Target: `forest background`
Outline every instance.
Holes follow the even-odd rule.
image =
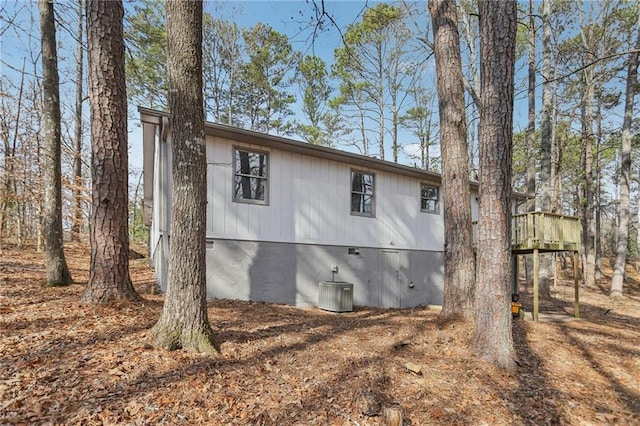
[[[168,30],[165,34],[164,2],[128,2],[125,22],[129,113],[134,127],[135,104],[164,109],[170,104],[170,125],[177,143],[173,187],[191,187],[190,197],[175,198],[170,271],[175,271],[166,292],[160,318],[150,330],[151,319],[137,321],[137,342],[146,341],[151,333],[157,348],[194,350],[227,356],[235,351],[222,349],[210,324],[204,294],[204,172],[184,164],[205,166],[203,145],[188,141],[202,139],[203,109],[210,120],[267,133],[292,136],[310,143],[332,146],[444,173],[442,186],[445,226],[451,225],[451,208],[469,200],[467,177],[480,180],[477,285],[475,292],[474,354],[525,378],[538,407],[556,406],[554,390],[575,382],[578,369],[597,371],[616,400],[616,407],[603,409],[579,389],[588,411],[577,418],[637,418],[637,391],[627,371],[637,371],[627,342],[634,342],[637,275],[626,277],[628,298],[621,297],[626,255],[637,255],[637,226],[628,226],[629,187],[637,201],[637,165],[632,163],[635,101],[640,40],[640,5],[626,1],[520,3],[520,19],[517,23],[515,1],[470,2],[429,1],[435,36],[433,43],[422,3],[348,3],[362,8],[345,27],[335,20],[339,14],[325,1],[304,2],[286,19],[305,40],[302,50],[292,47],[293,37],[260,22],[245,27],[232,3],[209,3],[203,32],[201,2],[167,2]],[[61,409],[77,412],[78,405],[56,402],[36,407],[29,398],[33,374],[15,375],[82,344],[76,337],[50,337],[45,351],[19,345],[23,328],[37,328],[36,339],[43,337],[40,316],[50,311],[78,317],[74,307],[94,315],[96,311],[76,302],[80,285],[51,290],[74,299],[57,299],[64,308],[50,308],[47,297],[37,296],[40,309],[24,309],[42,278],[27,273],[40,270],[36,262],[13,259],[23,246],[47,242],[47,285],[54,287],[72,282],[62,251],[61,231],[50,225],[61,217],[49,189],[59,184],[58,164],[61,144],[52,144],[58,125],[56,52],[59,48],[63,72],[65,223],[67,239],[87,240],[88,164],[85,146],[85,52],[82,2],[60,2],[56,17],[52,1],[39,0],[41,31],[37,31],[32,3],[2,4],[3,75],[2,84],[2,187],[0,226],[7,294],[21,295],[1,308],[9,334],[6,347],[8,380],[0,390],[11,394],[1,408],[18,417],[61,416]],[[608,293],[598,276],[599,258],[617,251],[609,300],[592,305],[588,298],[583,318],[625,331],[581,331],[581,336],[617,335],[617,342],[592,341],[588,347],[603,348],[622,373],[611,375],[579,341],[567,334],[569,346],[589,360],[586,364],[569,355],[571,379],[550,386],[541,362],[523,339],[528,331],[543,328],[512,320],[508,307],[511,279],[509,213],[511,187],[536,195],[525,207],[579,215],[582,219],[584,288]],[[127,227],[132,240],[145,241],[139,206],[139,179],[131,179],[131,203],[127,207],[127,162],[112,167],[95,153],[113,149],[110,159],[124,159],[126,124],[102,135],[107,123],[123,124],[126,113],[122,3],[111,1],[88,1],[86,9],[91,89],[92,164],[93,196],[89,277],[81,302],[101,303],[117,297],[136,302],[126,309],[152,309],[145,318],[158,318],[159,305],[135,292],[128,270]],[[446,326],[448,290],[467,290],[465,277],[452,277],[453,261],[471,259],[471,234],[459,226],[445,229],[445,254],[455,245],[469,249],[445,265],[445,302],[437,320],[424,309],[433,332]],[[443,359],[447,371],[453,351],[432,344],[433,333],[422,334],[424,322],[405,335],[418,337],[416,348],[432,347],[438,352],[417,354],[419,360]],[[516,29],[518,33],[517,107],[522,112],[526,100],[526,127],[512,138],[513,71]],[[399,370],[384,364],[365,385],[384,391]],[[230,405],[231,415],[242,419],[249,415],[280,422],[280,415],[250,406],[242,412]],[[399,344],[387,339],[376,351],[396,364],[400,360],[387,354],[415,343],[404,338]],[[334,55],[311,56],[322,34],[338,34],[338,45],[324,44]],[[217,314],[224,345],[234,344],[239,335]],[[531,419],[530,408],[509,404],[502,409],[503,415]],[[432,58],[435,50],[441,118],[435,114]],[[572,312],[555,300],[541,284],[544,302],[556,312]],[[464,76],[446,71],[458,66],[458,32],[462,35]],[[457,191],[447,182],[453,168],[462,164]],[[318,407],[301,399],[292,403],[309,413],[319,413]],[[365,356],[373,350],[362,350],[366,332],[349,345]],[[577,405],[567,401],[568,412],[544,414],[554,424]],[[460,117],[466,112],[469,129],[451,139],[451,126],[467,129]],[[524,381],[511,375],[503,389],[523,388]],[[544,354],[556,354],[558,347],[546,333]],[[101,192],[109,183],[119,183],[115,199]],[[400,399],[362,392],[363,401]],[[132,331],[117,324],[103,339]],[[295,355],[297,344],[266,353]],[[74,275],[87,273],[86,260],[80,255]],[[179,254],[198,259],[196,268],[186,268]],[[351,415],[375,417],[367,407],[351,409]],[[211,372],[225,362],[212,359],[201,366]],[[146,373],[128,377],[146,389]],[[403,369],[420,376],[422,367],[405,364]],[[419,402],[425,394],[413,386],[411,398]],[[153,345],[131,346],[149,356]],[[275,326],[279,339],[294,329]],[[177,334],[175,322],[190,317]],[[433,410],[427,415],[441,419],[446,413]],[[281,384],[267,383],[265,389],[285,389]],[[53,23],[64,36],[55,42]],[[136,399],[129,414],[142,412]],[[109,369],[109,375],[128,375],[120,369]],[[84,331],[96,325],[77,320]],[[497,209],[490,209],[486,200],[498,200]],[[83,355],[69,371],[91,358]],[[158,410],[156,405],[146,404],[145,413]],[[472,334],[461,327],[463,342]],[[322,391],[320,401],[335,401]],[[204,32],[204,69],[200,63]],[[453,147],[463,147],[455,157],[450,156]],[[339,406],[332,413],[349,417]],[[480,366],[456,370],[485,371]],[[453,298],[454,307],[470,313]],[[91,404],[80,416],[96,411]],[[87,335],[87,346],[99,342]],[[42,45],[31,44],[40,34]],[[446,93],[454,84],[458,94]],[[442,159],[436,141],[442,140]],[[304,385],[309,376],[297,375]],[[487,395],[486,388],[471,394]]]
[[[205,2],[204,49],[205,110],[208,120],[343,149],[440,172],[439,124],[430,21],[425,2],[290,2],[268,1],[238,2]],[[551,189],[550,211],[593,218],[592,234],[596,258],[615,255],[619,198],[618,186],[627,56],[636,40],[637,6],[634,1],[551,1],[550,69],[543,71],[543,39],[541,2],[519,2],[519,14],[514,121],[513,189],[537,194],[539,207],[546,187]],[[0,5],[1,67],[0,106],[2,145],[0,149],[0,244],[5,241],[42,243],[40,134],[43,124],[39,34],[36,2],[8,1]],[[90,175],[85,41],[81,35],[82,1],[56,1],[62,112],[64,228],[72,239],[86,239],[88,229]],[[146,243],[146,230],[141,222],[141,131],[138,125],[136,105],[166,110],[166,34],[163,2],[154,0],[125,2],[125,30],[130,156],[130,235],[132,242]],[[466,93],[470,178],[477,179],[477,156],[479,72],[477,11],[474,2],[463,0],[457,5]],[[640,163],[632,165],[630,206],[632,218],[629,229],[628,256],[638,255],[638,179]],[[551,145],[541,146],[540,130],[544,109],[551,115]],[[551,84],[550,106],[542,106],[542,82]],[[583,168],[586,154],[592,158],[592,171]],[[589,186],[590,196],[585,196],[585,185]],[[634,153],[639,148],[635,136]]]

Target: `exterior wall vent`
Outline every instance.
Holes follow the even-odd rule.
[[[318,307],[321,309],[334,312],[349,312],[353,310],[353,284],[344,282],[333,282],[323,281],[319,283],[319,296]]]

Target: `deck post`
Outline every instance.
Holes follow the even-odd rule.
[[[536,247],[533,251],[533,320],[538,322],[539,304],[539,251]]]
[[[574,251],[573,257],[574,275],[574,318],[580,318],[579,305],[579,278],[578,255],[578,251]]]
[[[512,252],[512,294],[519,294],[518,277],[518,256],[517,254]]]

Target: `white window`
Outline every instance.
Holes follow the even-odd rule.
[[[351,170],[351,214],[356,215],[374,217],[375,209],[375,196],[374,192],[375,176],[374,174]]]
[[[237,202],[243,202],[259,204],[268,204],[268,153],[256,151],[236,147],[234,150],[234,163],[233,200]]]
[[[439,187],[422,183],[421,186],[421,191],[420,195],[421,201],[421,210],[422,212],[438,214],[439,212]]]

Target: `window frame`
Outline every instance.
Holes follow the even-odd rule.
[[[352,216],[365,217],[376,218],[376,174],[372,172],[358,169],[351,169],[349,176],[349,209]],[[368,175],[372,177],[371,212],[367,213],[365,212],[353,211],[353,195],[356,194],[365,195],[369,195],[364,192],[358,192],[353,190],[353,179],[354,173],[358,173],[364,175]]]
[[[270,152],[243,146],[233,146],[232,151],[232,177],[231,181],[232,189],[232,201],[239,203],[259,205],[269,205],[270,188]],[[237,162],[237,156],[240,151],[252,154],[264,155],[265,159],[265,167],[266,171],[264,177],[255,175],[240,174],[236,168]],[[260,179],[264,181],[264,200],[237,197],[236,188],[236,176],[245,176],[251,179]]]
[[[420,185],[419,197],[420,201],[420,210],[422,213],[435,214],[440,214],[440,194],[441,196],[440,186],[435,184],[425,182],[421,182]],[[426,187],[437,190],[437,197],[435,200],[435,205],[433,210],[429,209],[423,209],[423,200],[434,200],[432,198],[423,197],[423,188]]]

